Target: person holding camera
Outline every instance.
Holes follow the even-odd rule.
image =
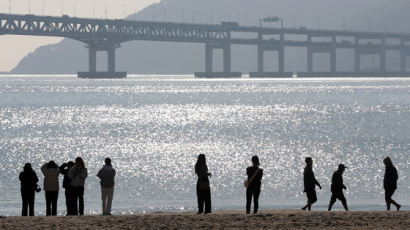
[[[29,209],[29,216],[34,216],[34,208],[35,194],[37,187],[38,178],[30,163],[26,163],[24,167],[24,171],[19,174],[19,178],[21,185],[22,208],[22,216],[27,216],[27,212]]]
[[[73,189],[71,185],[71,180],[68,176],[68,174],[71,168],[74,166],[74,162],[72,161],[67,162],[69,163],[63,163],[60,167],[60,173],[64,175],[63,182],[63,187],[65,190],[66,205],[67,211],[67,215],[76,215],[74,210],[73,209],[74,205],[73,204],[73,200],[74,194]]]
[[[44,176],[44,183],[43,188],[45,192],[46,204],[46,215],[48,216],[53,215],[51,216],[56,216],[57,214],[57,204],[59,188],[59,180],[58,178],[60,174],[60,171],[57,165],[54,161],[50,161],[50,162],[44,164],[41,168],[41,170]]]
[[[88,172],[84,162],[82,158],[78,156],[75,160],[75,164],[73,168],[71,168],[68,174],[68,176],[71,180],[71,185],[73,189],[73,207],[74,215],[84,215],[84,188],[86,177],[88,176]]]

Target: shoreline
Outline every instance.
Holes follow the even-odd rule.
[[[180,213],[168,212],[158,212],[145,214],[102,216],[95,215],[83,216],[63,216],[47,217],[43,216],[27,217],[21,217],[13,216],[0,218],[0,229],[7,229],[109,229],[213,229],[323,229],[410,229],[410,211],[351,211],[347,212],[343,211],[310,211],[312,212],[297,210],[264,210],[257,214],[246,215],[243,210],[234,211],[216,211],[210,214],[204,215],[198,215],[194,212],[184,212]]]

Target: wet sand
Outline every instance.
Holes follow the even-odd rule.
[[[61,216],[55,217],[12,217],[0,218],[0,229],[410,229],[410,211],[402,211],[398,212],[394,211],[356,211],[352,212],[334,211],[330,212],[322,211],[312,211],[312,212],[293,210],[264,210],[256,215],[247,215],[242,211],[217,211],[211,214],[205,215],[197,215],[193,212],[179,213],[156,213],[132,215],[96,216],[66,217]]]

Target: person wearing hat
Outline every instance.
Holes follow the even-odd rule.
[[[332,179],[331,190],[332,194],[328,209],[328,211],[331,211],[333,205],[336,201],[336,199],[339,199],[342,203],[345,210],[348,211],[347,202],[345,197],[343,193],[343,189],[347,189],[347,188],[343,183],[343,179],[342,175],[346,168],[347,167],[343,164],[339,164],[338,169],[338,170],[333,173]]]

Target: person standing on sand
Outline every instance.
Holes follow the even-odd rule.
[[[383,183],[385,191],[385,199],[387,207],[387,210],[391,210],[390,209],[391,204],[395,205],[398,212],[400,209],[401,205],[392,199],[392,197],[394,193],[397,188],[397,184],[398,176],[397,170],[389,157],[386,157],[383,161],[383,162],[385,166],[385,171]]]
[[[259,203],[258,201],[261,190],[261,181],[263,174],[263,169],[259,168],[260,164],[258,156],[253,156],[251,159],[253,166],[247,168],[246,171],[248,178],[246,182],[245,181],[246,193],[246,213],[249,215],[251,206],[252,198],[253,196],[254,206],[254,213],[255,215],[258,211]]]
[[[346,168],[344,164],[340,164],[339,163],[338,170],[333,173],[332,179],[331,190],[332,194],[328,209],[328,211],[331,211],[333,205],[336,201],[336,199],[339,199],[342,203],[345,210],[348,211],[347,202],[345,197],[343,193],[343,189],[347,189],[347,188],[343,183],[343,179],[342,175]]]
[[[24,167],[24,171],[19,174],[19,179],[21,183],[21,187],[22,207],[22,216],[27,216],[27,212],[29,209],[29,216],[34,216],[34,209],[35,193],[37,186],[38,178],[30,163],[26,163]]]
[[[72,161],[67,162],[69,163],[63,163],[60,167],[60,173],[64,175],[63,183],[63,187],[65,190],[66,205],[67,211],[67,215],[75,215],[75,213],[73,209],[73,189],[71,185],[71,180],[68,176],[69,170],[74,166],[74,162]]]
[[[114,183],[115,185],[114,179],[116,172],[114,168],[112,167],[110,158],[105,158],[105,165],[99,171],[97,175],[100,179],[101,190],[102,200],[102,209],[103,215],[111,215],[111,210],[112,202],[114,191]]]
[[[303,173],[304,177],[304,192],[306,192],[307,198],[308,199],[307,203],[302,209],[302,210],[306,210],[307,208],[310,212],[311,208],[312,204],[313,204],[317,201],[317,197],[315,189],[316,185],[321,189],[322,189],[321,185],[319,183],[316,179],[312,170],[313,162],[312,158],[308,157],[305,160],[306,166]]]
[[[85,181],[88,174],[87,168],[85,168],[85,164],[82,158],[78,156],[75,160],[75,164],[73,168],[69,170],[68,176],[71,180],[71,185],[73,189],[73,195],[74,193],[73,200],[73,214],[76,215],[84,215],[84,197],[83,199]]]
[[[60,172],[58,167],[54,161],[50,161],[50,162],[44,164],[41,168],[41,170],[44,176],[44,181],[43,188],[45,192],[46,204],[46,215],[48,216],[53,215],[51,216],[56,216],[57,214],[57,204],[59,189],[59,179],[58,179]]]
[[[206,163],[206,159],[204,154],[200,154],[195,165],[195,173],[197,174],[198,178],[196,187],[198,203],[198,214],[204,213],[205,214],[211,213],[211,198],[210,187],[209,178],[207,177],[212,177],[212,174],[208,172],[208,168]],[[204,210],[204,203],[205,205],[205,213]]]

